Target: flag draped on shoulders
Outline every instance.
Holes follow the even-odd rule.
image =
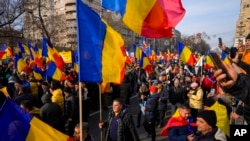
[[[77,19],[78,39],[79,65],[79,82],[110,82],[121,83],[124,76],[125,70],[126,53],[124,47],[124,41],[119,33],[118,33],[113,29],[103,20],[100,17],[96,12],[91,9],[80,0],[77,0]]]
[[[185,10],[182,4],[181,0],[146,0],[148,1],[142,0],[102,0],[102,6],[106,9],[120,13],[122,17],[122,19],[125,25],[133,31],[145,37],[149,38],[153,38],[172,37],[172,29],[181,21],[184,16],[186,11]]]
[[[58,131],[30,114],[26,112],[22,109],[19,106],[9,99],[6,99],[0,109],[0,123],[1,127],[0,130],[0,134],[1,140],[6,141],[39,141],[43,140],[50,141],[74,141],[70,137]]]

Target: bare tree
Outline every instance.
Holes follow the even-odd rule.
[[[65,28],[65,22],[62,15],[59,15],[55,13],[54,5],[54,1],[52,0],[28,0],[30,1],[26,1],[26,8],[25,8],[27,12],[25,18],[25,28],[27,35],[27,37],[32,37],[36,39],[40,39],[39,38],[36,34],[40,34],[41,38],[43,36],[50,40],[56,40],[57,36],[56,38],[57,34],[61,31],[61,29]],[[30,27],[33,27],[31,31],[30,28]]]
[[[15,40],[23,38],[22,31],[22,19],[21,17],[22,15],[25,11],[23,7],[24,3],[24,0],[3,0],[1,1],[0,2],[0,42],[2,43],[4,42],[10,44],[14,44]],[[9,43],[12,42],[14,43]]]

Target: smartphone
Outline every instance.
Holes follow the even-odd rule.
[[[224,81],[232,80],[231,76],[228,74],[226,68],[222,62],[222,61],[218,55],[218,54],[214,52],[210,52],[210,54],[209,55],[213,63],[216,70],[218,69],[222,69],[223,73],[226,73],[227,74],[225,79],[227,79]]]
[[[222,38],[220,37],[218,38],[219,44],[220,45],[222,45]]]

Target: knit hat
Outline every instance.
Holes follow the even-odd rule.
[[[157,90],[158,90],[156,86],[150,86],[149,88],[150,92],[157,92]]]
[[[250,39],[250,32],[246,37],[246,39]]]
[[[211,107],[215,102],[215,100],[211,97],[207,98],[204,102],[204,106],[206,106]]]
[[[211,110],[204,110],[200,112],[199,112],[197,116],[198,117],[199,117],[205,120],[209,126],[210,125],[212,127],[216,127],[217,119],[215,111]]]
[[[198,87],[198,83],[196,82],[192,82],[194,83],[191,83],[190,87],[194,89]]]
[[[70,87],[65,87],[63,91],[68,93],[72,93],[72,91]]]

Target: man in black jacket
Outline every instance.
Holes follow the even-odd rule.
[[[105,122],[100,122],[99,125],[100,128],[104,128],[107,127],[106,132],[105,141],[139,141],[139,139],[132,117],[132,115],[127,112],[126,109],[123,109],[123,102],[119,99],[115,99],[113,102],[113,108]]]

